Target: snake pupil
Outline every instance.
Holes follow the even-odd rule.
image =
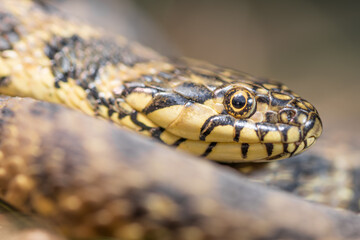
[[[234,96],[232,100],[232,104],[234,108],[240,109],[244,107],[246,104],[246,98],[241,94]]]

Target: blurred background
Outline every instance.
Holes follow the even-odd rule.
[[[356,141],[360,126],[358,120],[360,116],[360,102],[358,98],[360,82],[360,1],[345,1],[275,0],[271,1],[261,0],[180,0],[78,0],[74,1],[64,0],[56,3],[58,7],[79,18],[106,29],[110,32],[118,33],[152,48],[166,55],[179,55],[200,59],[241,70],[259,76],[271,78],[282,82],[316,106],[323,120],[325,130],[323,135],[339,138],[352,136]]]

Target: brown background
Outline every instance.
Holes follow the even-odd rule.
[[[214,63],[231,67],[251,73],[255,75],[268,77],[283,82],[317,107],[323,120],[325,130],[324,137],[336,134],[351,136],[356,139],[359,132],[360,102],[358,97],[360,82],[360,1],[337,1],[275,0],[271,1],[261,0],[224,1],[216,0],[177,0],[128,0],[89,0],[65,1],[56,3],[63,9],[80,18],[84,19],[111,31],[117,32],[168,55],[181,55],[205,60]]]

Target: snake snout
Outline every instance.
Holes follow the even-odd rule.
[[[284,124],[297,127],[300,131],[300,141],[303,141],[307,139],[312,137],[316,139],[321,135],[322,131],[322,123],[320,119],[319,115],[316,109],[307,101],[303,99],[299,98],[295,98],[286,105],[285,107],[278,111],[278,119],[277,119],[280,124]]]
[[[317,112],[312,112],[309,117],[309,118],[306,122],[303,127],[303,133],[304,139],[310,138],[313,137],[316,139],[317,138],[322,134],[322,129],[323,129],[321,120]]]

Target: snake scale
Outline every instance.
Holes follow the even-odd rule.
[[[353,215],[315,207],[280,194],[255,187],[229,170],[224,170],[199,160],[192,162],[193,157],[164,148],[132,135],[104,121],[89,118],[62,107],[32,100],[3,98],[1,102],[2,131],[0,175],[1,197],[13,210],[41,217],[49,221],[52,229],[72,238],[90,238],[109,237],[123,239],[276,239],[280,237],[295,239],[337,238],[356,234],[355,225],[360,221]],[[223,163],[268,162],[297,155],[312,145],[322,132],[322,124],[317,111],[312,105],[282,84],[262,79],[237,71],[194,60],[163,57],[149,49],[118,36],[108,36],[100,30],[69,20],[62,13],[41,1],[20,0],[16,1],[6,0],[1,2],[0,19],[0,93],[11,96],[28,97],[52,103],[58,103],[128,128],[184,151]],[[295,222],[306,219],[297,215],[292,222],[284,216],[272,217],[270,211],[281,209],[277,202],[289,204],[285,207],[291,216],[296,215],[294,202],[306,213],[319,220],[319,228],[310,232],[311,222],[297,229]],[[339,230],[341,222],[350,222],[346,230]],[[252,227],[247,226],[249,221],[258,224]],[[248,198],[245,192],[252,192],[252,199]]]

